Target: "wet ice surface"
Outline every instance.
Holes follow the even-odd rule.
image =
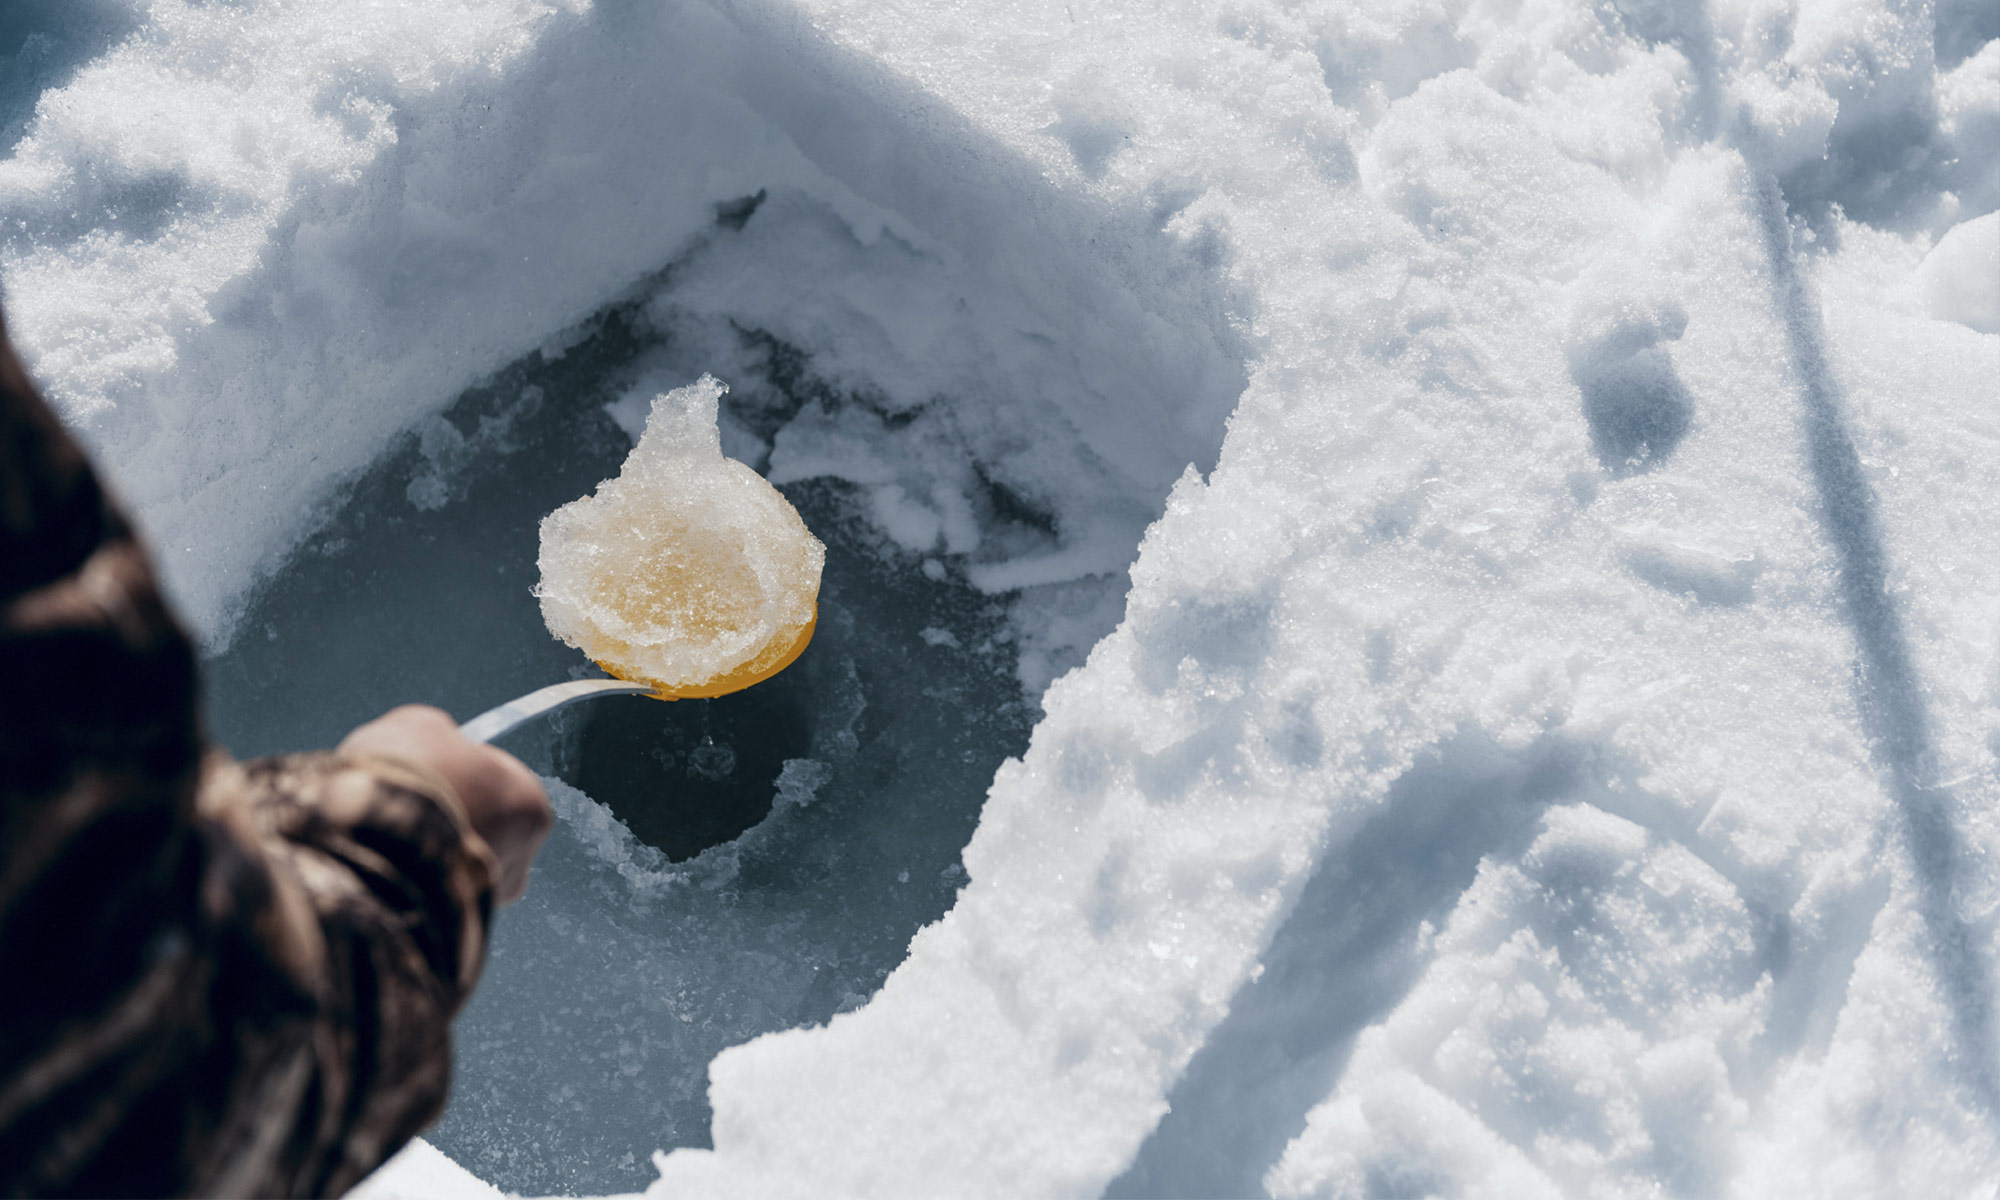
[[[870,531],[845,484],[793,484],[788,495],[828,547],[817,634],[804,656],[776,678],[726,698],[668,703],[621,697],[571,709],[505,743],[580,789],[554,785],[559,821],[525,900],[498,919],[486,979],[459,1025],[454,1096],[431,1141],[504,1189],[532,1193],[634,1190],[650,1180],[652,1150],[708,1143],[707,1062],[719,1050],[762,1032],[820,1021],[864,1002],[904,954],[910,934],[948,909],[965,877],[958,858],[999,760],[1022,749],[1030,723],[1003,608]],[[362,479],[322,533],[251,607],[247,637],[208,664],[212,719],[220,741],[242,754],[324,745],[386,704],[410,699],[438,704],[463,718],[512,695],[587,668],[580,655],[548,638],[531,595],[539,515],[615,467],[631,443],[601,407],[650,350],[617,318],[551,365],[532,359],[464,398],[445,419],[487,437],[453,456],[408,449]]]

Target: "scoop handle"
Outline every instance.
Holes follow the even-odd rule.
[[[554,684],[512,699],[460,725],[460,733],[473,742],[488,742],[533,718],[576,702],[597,696],[613,694],[649,694],[655,692],[654,686],[614,679],[586,679]]]

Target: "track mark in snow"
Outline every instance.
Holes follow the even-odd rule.
[[[1168,1097],[1169,1109],[1127,1171],[1107,1188],[1106,1197],[1253,1195],[1311,1109],[1340,1078],[1358,1034],[1396,1009],[1431,964],[1430,934],[1447,920],[1488,856],[1515,857],[1525,849],[1550,805],[1605,790],[1584,747],[1552,738],[1520,751],[1505,751],[1481,735],[1468,733],[1450,740],[1403,776],[1371,819],[1328,852],[1261,960],[1261,973],[1232,1002],[1229,1016],[1212,1032]]]
[[[1963,853],[1952,817],[1953,801],[1947,786],[1938,781],[1930,719],[1899,611],[1887,590],[1887,556],[1875,499],[1843,415],[1842,393],[1826,354],[1823,321],[1806,285],[1792,245],[1787,201],[1777,180],[1761,173],[1755,185],[1756,212],[1772,273],[1774,300],[1802,390],[1809,467],[1821,502],[1821,520],[1838,558],[1839,590],[1855,634],[1859,655],[1858,706],[1901,816],[1918,887],[1917,907],[1931,936],[1934,964],[1953,1011],[1967,1081],[1992,1115],[2000,1116],[2000,1081],[1996,1081],[1990,971],[1973,930],[1954,904]]]

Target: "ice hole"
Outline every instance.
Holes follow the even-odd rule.
[[[810,759],[813,716],[811,689],[803,678],[783,674],[749,690],[714,699],[663,704],[605,704],[583,716],[570,780],[627,825],[638,840],[663,851],[671,862],[684,861],[713,846],[731,841],[764,819],[772,807],[775,783],[789,760]]]
[[[923,293],[937,264],[891,238],[859,246],[822,204],[783,194],[718,205],[710,236],[634,291],[470,389],[349,485],[316,532],[248,606],[233,645],[209,662],[212,719],[221,740],[241,755],[325,744],[394,700],[435,702],[463,718],[526,689],[596,669],[547,634],[532,594],[540,517],[617,471],[655,394],[712,370],[732,386],[720,412],[724,451],[768,474],[827,546],[816,637],[794,666],[747,691],[711,700],[607,699],[571,709],[506,743],[551,777],[560,820],[527,899],[497,922],[486,981],[460,1023],[452,1105],[428,1137],[455,1159],[504,1188],[525,1193],[632,1191],[649,1179],[651,1150],[708,1143],[707,1061],[762,1032],[818,1022],[865,1003],[905,955],[912,934],[948,911],[966,877],[959,861],[997,767],[1025,749],[1041,689],[1117,623],[1128,582],[1122,572],[1151,513],[1139,490],[1050,413],[976,410],[872,376],[900,360],[867,342],[900,317],[861,313],[832,353],[805,350],[761,314],[714,305],[708,283],[786,269],[803,257],[842,257],[835,291],[882,269],[900,306],[939,307]],[[1003,445],[1052,445],[1067,497],[979,444],[998,427]],[[1079,354],[1039,339],[1029,375]]]
[[[712,373],[729,384],[722,447],[779,486],[828,549],[816,634],[804,658],[736,705],[606,699],[514,736],[513,748],[550,775],[559,821],[526,902],[501,914],[483,986],[458,1026],[454,1099],[430,1137],[470,1170],[519,1193],[630,1191],[649,1182],[651,1151],[708,1143],[707,1066],[723,1048],[866,1004],[967,880],[960,859],[1000,764],[1025,748],[1044,690],[1120,621],[1138,541],[1188,467],[1210,471],[1245,378],[1248,330],[1227,297],[1222,235],[1178,201],[1069,187],[1033,143],[1013,141],[842,43],[701,3],[649,6],[471,6],[450,19],[379,5],[361,26],[315,9],[244,9],[242,26],[175,5],[76,77],[89,103],[51,106],[5,166],[9,322],[146,525],[171,595],[215,649],[206,667],[214,735],[239,755],[325,746],[393,702],[428,701],[463,717],[589,666],[544,630],[533,594],[538,522],[616,471],[651,396]],[[159,132],[227,128],[241,111],[275,113],[270,137],[178,141]],[[41,25],[120,6],[33,4]],[[239,56],[241,29],[285,54]],[[226,61],[224,86],[189,86]]]

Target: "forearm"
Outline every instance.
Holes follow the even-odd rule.
[[[217,761],[203,782],[202,815],[264,862],[273,886],[262,917],[218,913],[227,928],[260,930],[251,952],[270,957],[270,969],[304,970],[317,1002],[308,1036],[313,1049],[309,1086],[300,1093],[285,1145],[253,1192],[328,1195],[350,1186],[437,1116],[446,1096],[450,1066],[450,1022],[475,982],[483,957],[491,900],[492,859],[483,842],[468,829],[449,788],[427,773],[394,761],[320,753],[273,758],[241,765]],[[218,1025],[255,1027],[257,1013],[235,1010],[231,996],[217,992]]]

